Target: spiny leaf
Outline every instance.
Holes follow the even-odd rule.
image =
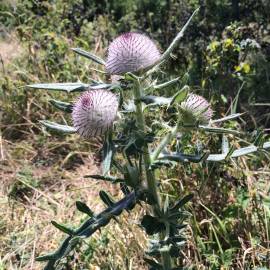
[[[91,217],[95,216],[94,215],[94,212],[84,203],[80,201],[76,201],[76,206],[79,211],[84,213]]]
[[[51,253],[49,254],[40,256],[35,258],[36,261],[41,261],[39,262],[53,260],[56,258],[56,254],[55,253]]]
[[[111,167],[111,164],[114,152],[115,152],[115,149],[114,144],[112,140],[112,135],[110,132],[108,135],[107,133],[106,139],[103,146],[102,151],[102,171],[103,175],[106,175],[109,171]]]
[[[51,221],[52,225],[54,225],[56,228],[69,235],[73,235],[74,233],[74,231],[72,229],[68,228],[65,226],[58,223],[54,221]]]
[[[171,153],[167,154],[165,153],[161,153],[158,158],[160,160],[164,160],[180,162],[191,162],[198,163],[208,159],[209,153],[210,152],[206,152],[200,155],[189,155],[181,153],[175,152],[177,153]]]
[[[235,113],[237,114],[232,114],[225,117],[219,119],[211,120],[211,123],[217,123],[226,121],[234,119],[239,117],[243,115],[245,113]]]
[[[83,177],[88,178],[92,178],[97,180],[101,180],[108,181],[114,184],[117,183],[124,183],[125,181],[125,179],[118,178],[109,176],[95,175],[86,175]]]
[[[179,82],[180,78],[181,77],[177,77],[177,78],[171,80],[167,82],[157,85],[156,85],[152,88],[157,89],[162,89],[170,86]]]
[[[226,136],[224,134],[222,137],[222,153],[226,155],[229,151],[229,142]]]
[[[142,220],[141,223],[141,225],[145,230],[148,235],[152,235],[154,234],[165,230],[165,226],[164,223],[160,222],[158,218],[150,215],[145,215]]]
[[[128,165],[125,168],[126,171],[124,175],[125,177],[125,183],[129,186],[133,187],[133,188],[137,187],[140,179],[140,175],[138,169],[135,167]]]
[[[186,85],[173,96],[169,105],[170,106],[174,105],[176,103],[180,104],[181,102],[185,100],[187,96],[189,91],[189,87]]]
[[[108,88],[113,89],[115,87],[119,87],[116,85],[110,84],[100,83],[102,84],[91,85],[90,89],[92,90],[105,89],[110,89]]]
[[[265,142],[262,147],[263,149],[267,149],[270,148],[270,142]]]
[[[170,210],[171,212],[176,211],[177,211],[193,198],[194,196],[193,194],[189,194],[187,195],[183,198],[177,202],[176,203]]]
[[[128,186],[122,183],[120,183],[120,186],[121,190],[125,196],[129,194],[130,194],[130,190],[129,190]]]
[[[235,150],[234,146],[231,146],[231,147],[227,153],[225,157],[226,162],[228,159],[229,161],[229,159],[232,155],[234,152],[234,148]]]
[[[57,123],[45,120],[40,120],[39,122],[46,127],[51,130],[64,133],[75,133],[76,131],[76,129],[74,127],[66,125],[62,125]]]
[[[163,212],[166,214],[168,212],[169,208],[169,198],[167,193],[163,206]]]
[[[210,154],[207,159],[207,161],[211,161],[216,162],[225,160],[225,159],[227,155],[228,154]]]
[[[171,98],[162,97],[149,95],[148,95],[141,97],[141,101],[148,105],[148,104],[157,105],[165,105],[170,103],[171,102]]]
[[[39,257],[39,260],[49,260],[45,268],[43,269],[50,270],[55,270],[56,265],[61,259],[65,257],[75,248],[77,244],[80,240],[90,236],[99,229],[109,223],[110,219],[114,218],[116,216],[121,214],[123,210],[127,209],[130,210],[136,205],[137,201],[137,197],[141,196],[140,191],[135,192],[131,192],[122,199],[117,202],[111,207],[109,207],[100,213],[91,218],[87,219],[81,226],[74,231],[74,235],[69,236],[65,239],[57,250],[52,254],[47,255]]]
[[[46,83],[27,85],[27,87],[28,87],[36,89],[52,90],[61,91],[71,92],[84,91],[88,89],[91,85],[78,82],[74,83]]]
[[[49,100],[49,102],[55,107],[60,110],[68,113],[72,113],[72,111],[73,105],[69,103],[60,101],[53,99]]]
[[[253,145],[252,146],[244,147],[236,150],[232,153],[231,157],[240,157],[240,156],[249,154],[253,152],[256,152],[258,149],[259,148]]]
[[[191,22],[194,16],[198,13],[199,9],[199,8],[195,10],[189,19],[178,34],[177,35],[169,46],[166,50],[162,55],[160,61],[160,62],[164,61],[168,59],[175,48],[176,48],[184,34],[184,33],[188,26]]]
[[[80,48],[71,48],[72,50],[78,54],[91,60],[99,64],[104,65],[106,64],[104,60],[97,56]]]
[[[110,207],[114,206],[115,202],[111,196],[107,193],[105,191],[101,190],[99,193],[99,195],[102,200],[106,205]]]
[[[230,157],[233,158],[239,157],[241,156],[250,154],[255,152],[261,149],[266,149],[270,148],[270,142],[265,142],[262,146],[262,148],[260,148],[254,145],[252,145],[235,150],[230,154]],[[227,156],[227,154],[212,154],[208,156],[207,161],[212,161],[216,162],[225,160],[225,159]]]
[[[208,126],[199,125],[199,128],[207,132],[220,134],[224,134],[225,133],[239,135],[243,133],[241,132],[236,130],[221,128],[212,127]]]

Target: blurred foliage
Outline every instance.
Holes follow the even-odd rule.
[[[223,116],[228,108],[233,112],[248,112],[241,124],[242,128],[249,130],[260,127],[269,127],[270,75],[270,0],[139,0],[46,0],[42,1],[26,0],[8,0],[0,2],[0,39],[4,40],[10,32],[15,32],[21,43],[23,50],[11,64],[1,60],[0,71],[0,111],[4,111],[2,122],[4,138],[11,141],[26,140],[42,152],[53,152],[45,149],[48,135],[36,124],[37,120],[50,117],[68,122],[59,112],[55,112],[47,102],[49,98],[56,98],[61,95],[62,100],[68,98],[64,94],[42,94],[23,90],[26,84],[42,82],[75,82],[79,80],[87,82],[92,78],[97,80],[105,76],[91,68],[96,66],[73,53],[70,47],[80,47],[104,56],[109,42],[120,33],[127,31],[136,31],[145,32],[160,44],[161,51],[166,48],[194,9],[200,6],[200,12],[186,32],[180,47],[170,61],[168,69],[175,76],[185,76],[191,86],[212,101],[217,116]],[[242,158],[231,166],[225,162],[219,165],[209,164],[205,167],[195,164],[176,167],[172,174],[164,169],[160,178],[171,179],[165,184],[164,191],[177,198],[184,190],[183,186],[190,191],[198,191],[195,200],[202,202],[192,207],[193,214],[192,231],[185,262],[192,269],[260,269],[269,269],[269,237],[270,195],[269,182],[269,155],[257,154],[247,158]],[[22,171],[18,173],[16,182],[9,191],[12,197],[27,195],[29,191],[29,185],[39,188],[39,184],[29,171]],[[54,154],[65,158],[67,153],[66,148],[77,151],[79,146],[72,140],[62,147],[61,139],[48,145],[48,149],[56,149]],[[91,244],[83,255],[88,266],[88,258],[94,257],[95,247],[107,244],[107,235]],[[205,135],[201,140],[209,144],[209,150],[220,144],[220,137],[209,138]],[[183,137],[182,142],[187,148],[200,143],[194,139]],[[14,159],[26,159],[25,153],[21,154],[20,149],[13,152]],[[228,127],[240,126],[236,121],[230,121]],[[124,269],[114,264],[114,268],[107,265],[104,269]],[[245,144],[245,138],[242,138],[237,146]],[[19,129],[12,124],[23,124]],[[105,254],[98,254],[98,261]],[[34,150],[25,147],[27,153]],[[0,258],[0,269],[4,269]],[[256,106],[259,104],[268,103],[263,106]],[[46,158],[37,162],[45,162]]]

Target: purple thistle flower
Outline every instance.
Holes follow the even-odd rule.
[[[135,72],[140,70],[151,66],[157,62],[160,58],[160,52],[155,44],[150,38],[145,35],[137,33],[132,32],[128,32],[121,35],[114,40],[109,46],[108,50],[108,54],[106,64],[106,71],[110,74],[114,74],[119,75],[123,74],[127,72]]]
[[[72,114],[73,124],[77,131],[81,136],[86,138],[95,137],[99,136],[105,133],[112,125],[116,117],[118,108],[118,100],[116,95],[107,90],[91,90],[83,93],[74,104]]]
[[[204,124],[208,124],[213,115],[213,111],[210,106],[210,105],[206,99],[201,96],[194,94],[189,94],[184,102],[181,103],[181,107],[183,116],[185,121],[188,122],[194,122],[198,121],[200,123]]]

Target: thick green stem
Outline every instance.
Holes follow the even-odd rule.
[[[166,135],[162,140],[155,150],[154,151],[151,157],[152,162],[153,162],[157,159],[159,155],[166,146],[172,139],[176,136],[178,128],[178,123],[176,126],[172,128],[172,130],[168,133]]]
[[[162,206],[161,205],[161,200],[158,191],[158,189],[154,173],[155,172],[150,169],[151,163],[151,159],[149,150],[147,145],[145,145],[143,149],[143,157],[146,177],[147,185],[148,190],[152,196],[155,202],[154,206],[153,204],[153,209],[154,213],[160,212]],[[137,125],[140,130],[144,132],[146,131],[145,123],[145,119],[143,113],[141,101],[142,94],[141,92],[141,88],[139,80],[134,80],[134,95],[136,107],[136,119]],[[171,258],[169,252],[165,251],[160,255],[162,255],[162,259],[163,269],[166,270],[170,270],[172,266]],[[163,240],[166,236],[165,232],[160,234],[160,239],[162,239]]]

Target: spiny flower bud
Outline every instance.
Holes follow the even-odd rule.
[[[107,90],[91,90],[83,93],[75,103],[73,107],[72,116],[74,126],[79,134],[83,137],[87,138],[99,136],[105,133],[112,125],[115,119],[117,114],[118,104],[118,100],[116,95]]]
[[[109,46],[108,50],[108,54],[106,64],[106,71],[110,74],[114,74],[119,75],[123,74],[127,72],[135,72],[140,70],[151,66],[157,62],[160,58],[160,53],[157,47],[153,41],[145,35],[137,33],[132,32],[128,32],[121,35],[114,40]]]
[[[197,122],[201,124],[208,124],[210,120],[213,115],[213,111],[210,107],[210,105],[206,99],[201,96],[194,94],[189,94],[184,102],[181,103],[181,111],[184,123],[189,124],[194,124]]]

